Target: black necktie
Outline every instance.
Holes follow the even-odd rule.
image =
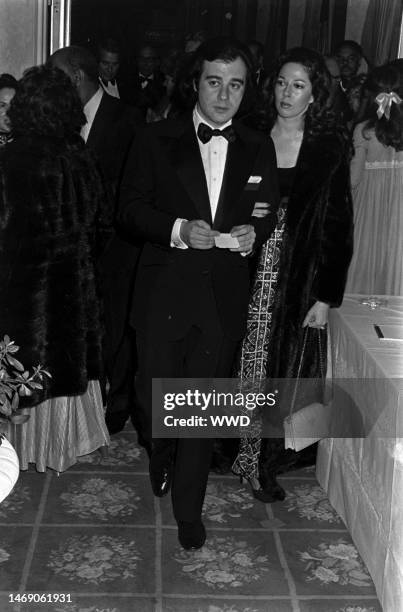
[[[228,126],[222,130],[218,129],[214,129],[204,123],[200,123],[198,127],[197,133],[198,137],[202,143],[206,143],[210,141],[213,136],[223,136],[230,143],[234,142],[236,138],[236,134],[232,125]]]

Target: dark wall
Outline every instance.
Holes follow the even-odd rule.
[[[135,55],[137,47],[144,42],[152,43],[161,48],[172,45],[182,44],[185,32],[186,20],[186,0],[72,0],[71,17],[71,43],[95,48],[98,40],[108,36],[117,39],[127,60],[131,62]]]

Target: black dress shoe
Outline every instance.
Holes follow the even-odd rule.
[[[129,414],[124,412],[109,412],[106,409],[105,417],[105,421],[109,434],[112,435],[117,433],[123,430],[127,421],[129,417]]]
[[[158,497],[162,497],[166,495],[169,491],[171,486],[173,471],[173,463],[162,464],[154,459],[152,455],[151,457],[149,468],[150,479],[152,488],[154,495]]]
[[[178,540],[182,547],[186,550],[195,550],[199,549],[204,545],[206,538],[206,533],[205,528],[201,520],[192,522],[178,521]]]

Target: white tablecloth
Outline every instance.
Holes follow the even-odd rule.
[[[403,408],[403,341],[379,339],[373,325],[390,324],[403,327],[403,297],[380,296],[388,300],[388,304],[373,311],[358,302],[363,296],[347,295],[341,308],[331,311],[330,324],[332,343],[333,376],[337,378],[358,378],[377,379],[375,384],[369,384],[367,392],[364,386],[359,398],[354,398],[363,414],[371,414],[372,427],[368,437],[351,439],[327,439],[320,442],[317,465],[317,476],[321,485],[327,492],[332,505],[344,520],[359,551],[374,581],[378,596],[385,612],[402,612],[403,608],[403,437]]]
[[[14,449],[7,439],[3,438],[1,441],[0,450],[0,503],[8,496],[17,481],[19,474],[19,463],[17,455]]]

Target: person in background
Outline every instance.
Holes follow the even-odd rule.
[[[206,39],[206,35],[202,30],[197,32],[193,33],[187,35],[185,40],[184,51],[185,54],[190,54],[195,52],[200,46],[200,45],[204,43]]]
[[[351,129],[353,114],[351,110],[345,93],[341,87],[341,76],[339,64],[334,56],[329,55],[324,57],[326,66],[330,76],[330,86],[329,91],[328,106],[335,114],[340,122],[344,124],[349,129]]]
[[[115,39],[109,37],[102,40],[98,43],[97,52],[99,82],[104,91],[111,96],[119,99],[126,104],[133,105],[132,92],[133,85],[124,73],[124,67],[122,67],[122,56],[119,44]]]
[[[131,322],[136,330],[139,366],[137,383],[143,435],[150,452],[150,479],[155,496],[167,495],[172,483],[172,505],[178,528],[178,539],[184,549],[203,547],[206,536],[201,516],[214,442],[208,438],[157,439],[152,437],[152,378],[225,377],[230,375],[235,351],[243,335],[249,287],[249,270],[247,254],[267,239],[275,224],[278,199],[274,151],[271,141],[234,120],[249,87],[253,86],[253,68],[247,49],[235,39],[215,38],[201,45],[194,55],[194,62],[183,85],[193,103],[192,111],[180,118],[149,124],[135,145],[122,182],[120,221],[129,232],[145,241],[137,273]],[[221,232],[237,237],[239,246],[221,248],[215,247],[215,238]],[[268,202],[272,207],[267,217],[259,219],[251,216],[256,201]],[[260,179],[250,188],[252,177]]]
[[[172,116],[175,111],[173,104],[173,95],[175,90],[177,75],[177,60],[173,57],[168,57],[161,62],[161,71],[165,76],[164,82],[165,92],[156,105],[156,106],[147,110],[147,115],[146,119],[148,123],[165,119]]]
[[[10,121],[8,115],[10,104],[16,92],[17,86],[17,80],[11,75],[6,73],[0,74],[0,147],[7,143],[12,138]]]
[[[355,228],[354,234],[355,249],[347,284],[347,292],[371,295],[403,295],[403,212],[402,208],[403,196],[403,82],[396,65],[392,63],[374,69],[369,75],[367,85],[371,98],[368,120],[357,125],[354,131],[354,142],[355,154],[351,164],[351,179],[353,191]]]
[[[277,226],[274,234],[258,253],[257,269],[250,299],[247,329],[236,371],[237,376],[246,381],[301,378],[321,379],[326,371],[327,324],[329,308],[339,306],[342,301],[347,272],[352,252],[352,209],[346,141],[339,135],[333,113],[328,108],[328,73],[322,56],[311,49],[295,48],[280,56],[272,76],[267,121],[276,151],[281,200]],[[239,452],[232,470],[250,482],[254,496],[265,503],[284,499],[286,493],[275,478],[279,473],[315,462],[316,448],[311,446],[298,453],[284,448],[283,421],[290,408],[289,402],[281,400],[281,394],[277,403],[263,414],[265,431],[274,437],[242,437]]]
[[[131,413],[133,405],[133,375],[136,365],[133,338],[127,321],[136,265],[140,246],[126,236],[123,229],[117,231],[115,227],[116,204],[121,178],[129,150],[137,129],[143,122],[141,114],[138,110],[126,105],[118,99],[108,95],[99,84],[97,60],[89,50],[76,46],[70,46],[58,50],[48,59],[51,65],[61,68],[76,86],[87,121],[81,131],[82,137],[98,159],[102,173],[109,203],[109,217],[104,229],[105,248],[100,258],[99,265],[104,309],[105,325],[104,359],[109,388],[106,398],[106,420],[109,432],[113,434],[119,432],[124,426]]]
[[[259,92],[263,87],[263,85],[268,75],[267,74],[264,68],[264,45],[260,42],[256,40],[252,40],[247,43],[247,46],[251,54],[254,63],[255,69],[255,74],[256,86]]]
[[[137,70],[134,76],[133,82],[132,99],[132,104],[139,108],[145,119],[149,108],[153,108],[158,105],[165,93],[164,84],[164,76],[160,70],[160,59],[158,51],[152,46],[147,44],[140,47],[136,56]]]
[[[97,54],[99,77],[99,83],[107,93],[113,97],[120,98],[120,89],[117,81],[117,77],[119,70],[121,61],[120,58],[120,50],[118,44],[115,40],[108,38],[98,44]]]
[[[335,52],[335,57],[340,69],[341,81],[340,85],[347,98],[352,115],[352,128],[357,123],[363,120],[366,110],[367,100],[365,84],[366,78],[368,71],[368,64],[364,57],[363,51],[360,45],[356,42],[352,40],[344,40],[337,48]]]
[[[18,427],[16,444],[22,469],[28,469],[28,463],[35,463],[38,471],[46,471],[47,466],[59,472],[65,470],[76,462],[76,458],[110,444],[105,422],[99,381],[102,374],[102,331],[96,269],[99,220],[103,218],[104,195],[101,180],[94,160],[80,136],[80,130],[85,121],[79,97],[69,78],[61,70],[40,66],[25,71],[8,111],[13,131],[13,141],[4,146],[0,155],[0,279],[2,289],[0,304],[0,335],[6,334],[20,346],[20,357],[28,370],[41,363],[53,378],[44,380],[44,387],[25,400],[25,405],[34,406],[28,412],[30,419]]]

